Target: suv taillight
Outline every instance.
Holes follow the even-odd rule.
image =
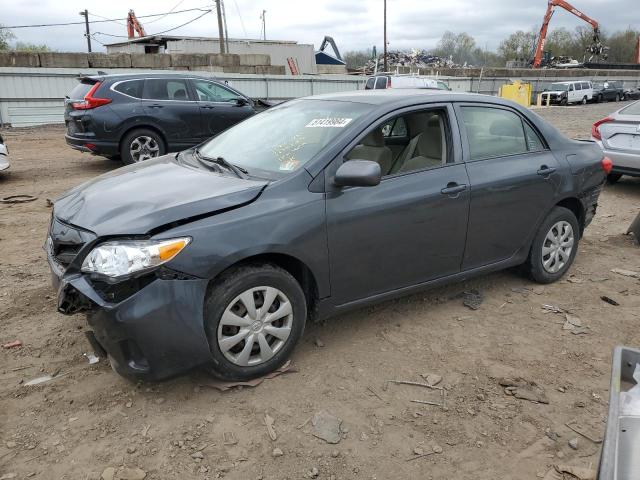
[[[602,140],[601,134],[599,130],[600,125],[601,125],[608,122],[612,122],[614,119],[610,117],[606,117],[600,120],[599,120],[593,124],[591,132],[591,136],[596,139],[598,140]]]
[[[605,156],[602,160],[601,163],[603,170],[608,176],[611,172],[613,167],[613,163],[611,159]]]
[[[392,88],[392,86],[391,77],[387,77],[387,84],[386,88],[388,89]]]
[[[96,82],[85,96],[82,102],[73,102],[71,105],[74,110],[86,110],[95,108],[104,105],[111,103],[112,100],[107,98],[98,98],[93,96],[94,94],[100,86],[102,82]]]

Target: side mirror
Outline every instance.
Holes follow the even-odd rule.
[[[249,104],[249,100],[243,97],[238,97],[236,100],[237,107],[238,106],[244,106]]]
[[[381,171],[380,166],[377,162],[366,160],[350,160],[344,162],[338,169],[335,175],[334,183],[338,186],[342,187],[349,186],[360,186],[364,187],[371,186],[375,186],[379,184],[381,180]]]

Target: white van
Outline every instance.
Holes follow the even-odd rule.
[[[449,88],[444,82],[435,80],[424,76],[408,75],[377,75],[379,76],[368,77],[364,90],[379,89],[418,88],[437,89],[448,90]]]
[[[593,96],[593,84],[589,81],[568,81],[566,82],[560,82],[552,83],[549,88],[544,90],[542,94],[542,101],[543,105],[547,104],[547,100],[549,97],[549,103],[554,104],[566,105],[573,103],[578,103],[585,104],[592,100]]]

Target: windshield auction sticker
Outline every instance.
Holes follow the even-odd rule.
[[[343,128],[351,122],[353,118],[345,118],[331,117],[329,118],[320,118],[312,119],[304,128]]]

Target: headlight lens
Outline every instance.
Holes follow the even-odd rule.
[[[103,243],[94,248],[83,261],[82,272],[96,273],[115,278],[159,266],[171,260],[190,243],[191,239],[188,237],[165,240],[117,241]]]

